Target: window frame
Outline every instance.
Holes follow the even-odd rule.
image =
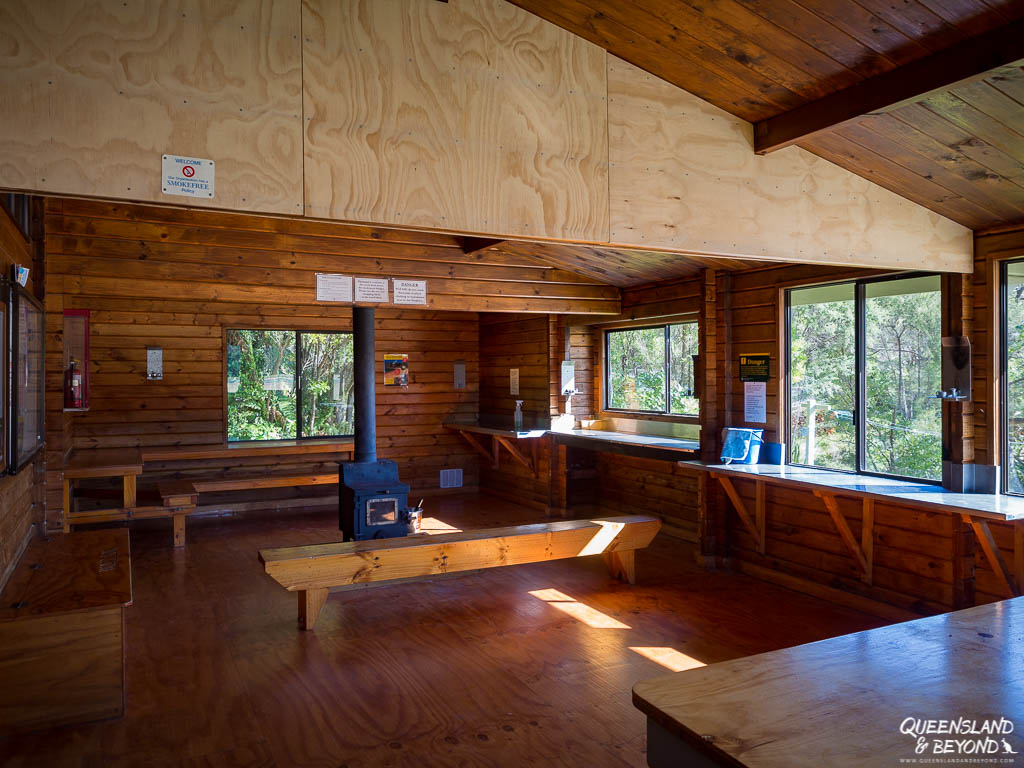
[[[701,398],[695,394],[694,398],[698,400],[698,413],[676,413],[671,411],[671,358],[670,351],[671,345],[669,329],[671,326],[692,324],[698,328],[698,356],[700,352],[700,322],[698,318],[688,318],[655,323],[640,323],[602,328],[602,355],[603,363],[601,392],[603,412],[627,416],[632,415],[643,418],[656,417],[660,419],[686,421],[696,423],[700,417]],[[611,406],[609,351],[610,334],[621,332],[650,330],[663,329],[665,352],[664,372],[665,376],[665,386],[664,390],[666,411],[616,408]],[[694,392],[697,392],[697,371],[694,370]]]
[[[810,469],[899,480],[908,482],[941,486],[943,480],[876,472],[864,469],[866,454],[866,431],[864,423],[867,397],[866,340],[866,288],[869,284],[927,277],[942,277],[937,273],[917,271],[895,275],[883,275],[852,280],[842,280],[796,285],[784,289],[784,308],[783,312],[784,338],[785,402],[779,416],[785,420],[784,434],[786,443],[785,465]],[[855,470],[826,467],[789,461],[789,450],[793,441],[791,416],[792,396],[792,376],[790,364],[792,351],[792,316],[791,293],[802,289],[846,285],[854,285],[855,381],[853,422],[855,431]],[[947,429],[947,413],[944,407],[941,411],[940,446]]]
[[[997,332],[999,341],[998,402],[998,424],[993,424],[998,434],[998,442],[1001,459],[1001,467],[999,483],[999,494],[1017,497],[1024,497],[1024,493],[1020,493],[1009,490],[1009,482],[1011,458],[1010,445],[1009,412],[1008,344],[1009,340],[1008,283],[1009,269],[1012,264],[1024,264],[1024,257],[1004,259],[998,263],[999,275],[999,325]]]
[[[244,443],[257,443],[266,444],[293,441],[320,441],[329,442],[354,438],[355,433],[331,435],[303,435],[302,400],[302,334],[319,334],[348,335],[354,338],[354,331],[348,330],[301,329],[274,327],[232,327],[224,327],[223,342],[223,387],[224,407],[223,418],[225,442],[237,444]],[[278,331],[289,332],[295,335],[295,351],[294,394],[296,401],[296,437],[232,440],[228,434],[229,408],[227,386],[227,365],[228,333],[232,331],[255,331],[259,332]]]

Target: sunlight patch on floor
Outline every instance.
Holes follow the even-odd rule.
[[[670,647],[652,647],[630,646],[630,650],[672,671],[682,671],[707,666],[703,663]]]
[[[462,532],[462,529],[453,526],[433,517],[424,517],[421,521],[420,532],[432,535]]]
[[[551,606],[593,628],[610,629],[631,629],[631,627],[585,604],[575,600],[569,596],[555,589],[531,590],[529,594],[546,602]]]

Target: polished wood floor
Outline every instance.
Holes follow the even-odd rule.
[[[0,763],[13,766],[465,766],[645,766],[644,719],[630,704],[632,683],[667,672],[666,667],[716,662],[878,626],[884,621],[736,574],[703,572],[694,565],[690,546],[660,534],[650,549],[638,553],[639,585],[632,587],[610,580],[601,558],[528,565],[433,580],[332,594],[313,634],[296,631],[295,598],[263,574],[255,553],[262,547],[321,542],[339,538],[334,514],[292,511],[286,515],[190,520],[187,551],[173,550],[166,520],[142,524],[132,530],[134,605],[128,609],[127,713],[124,719],[24,735],[0,742]],[[454,527],[479,527],[536,521],[538,513],[490,498],[467,495],[427,501],[427,514]]]

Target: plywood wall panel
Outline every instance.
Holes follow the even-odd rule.
[[[447,4],[414,0],[307,0],[303,3],[306,213],[313,216],[448,230],[599,241],[607,240],[607,130],[605,55],[601,49],[501,0],[453,0]]]
[[[971,271],[972,235],[968,229],[794,146],[761,158],[753,154],[753,126],[621,60],[608,57],[609,123],[610,242],[616,245],[661,248],[711,254],[781,260],[963,272]]]
[[[34,2],[13,0],[0,6],[0,110],[6,117],[0,124],[0,186],[58,193],[296,214],[302,214],[301,62],[299,0],[227,0],[210,4],[195,0],[150,0],[128,3],[113,0]],[[216,163],[216,196],[210,200],[163,195],[160,184],[161,156],[166,153],[208,158]]]

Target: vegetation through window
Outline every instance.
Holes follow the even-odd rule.
[[[941,285],[939,276],[915,276],[795,289],[788,291],[789,461],[794,464],[941,481],[941,401],[934,396],[941,387]]]
[[[1005,476],[1003,481],[1005,493],[1024,494],[1024,261],[1015,261],[1003,264],[1003,371],[1004,381],[1003,388],[1004,412],[1002,429]]]
[[[694,356],[698,354],[698,326],[695,321],[652,327],[606,331],[606,407],[615,410],[639,411],[675,415],[697,415],[700,410],[694,387]]]
[[[351,436],[354,431],[353,343],[351,333],[326,333],[285,330],[227,330],[227,367],[228,441],[271,440]]]

